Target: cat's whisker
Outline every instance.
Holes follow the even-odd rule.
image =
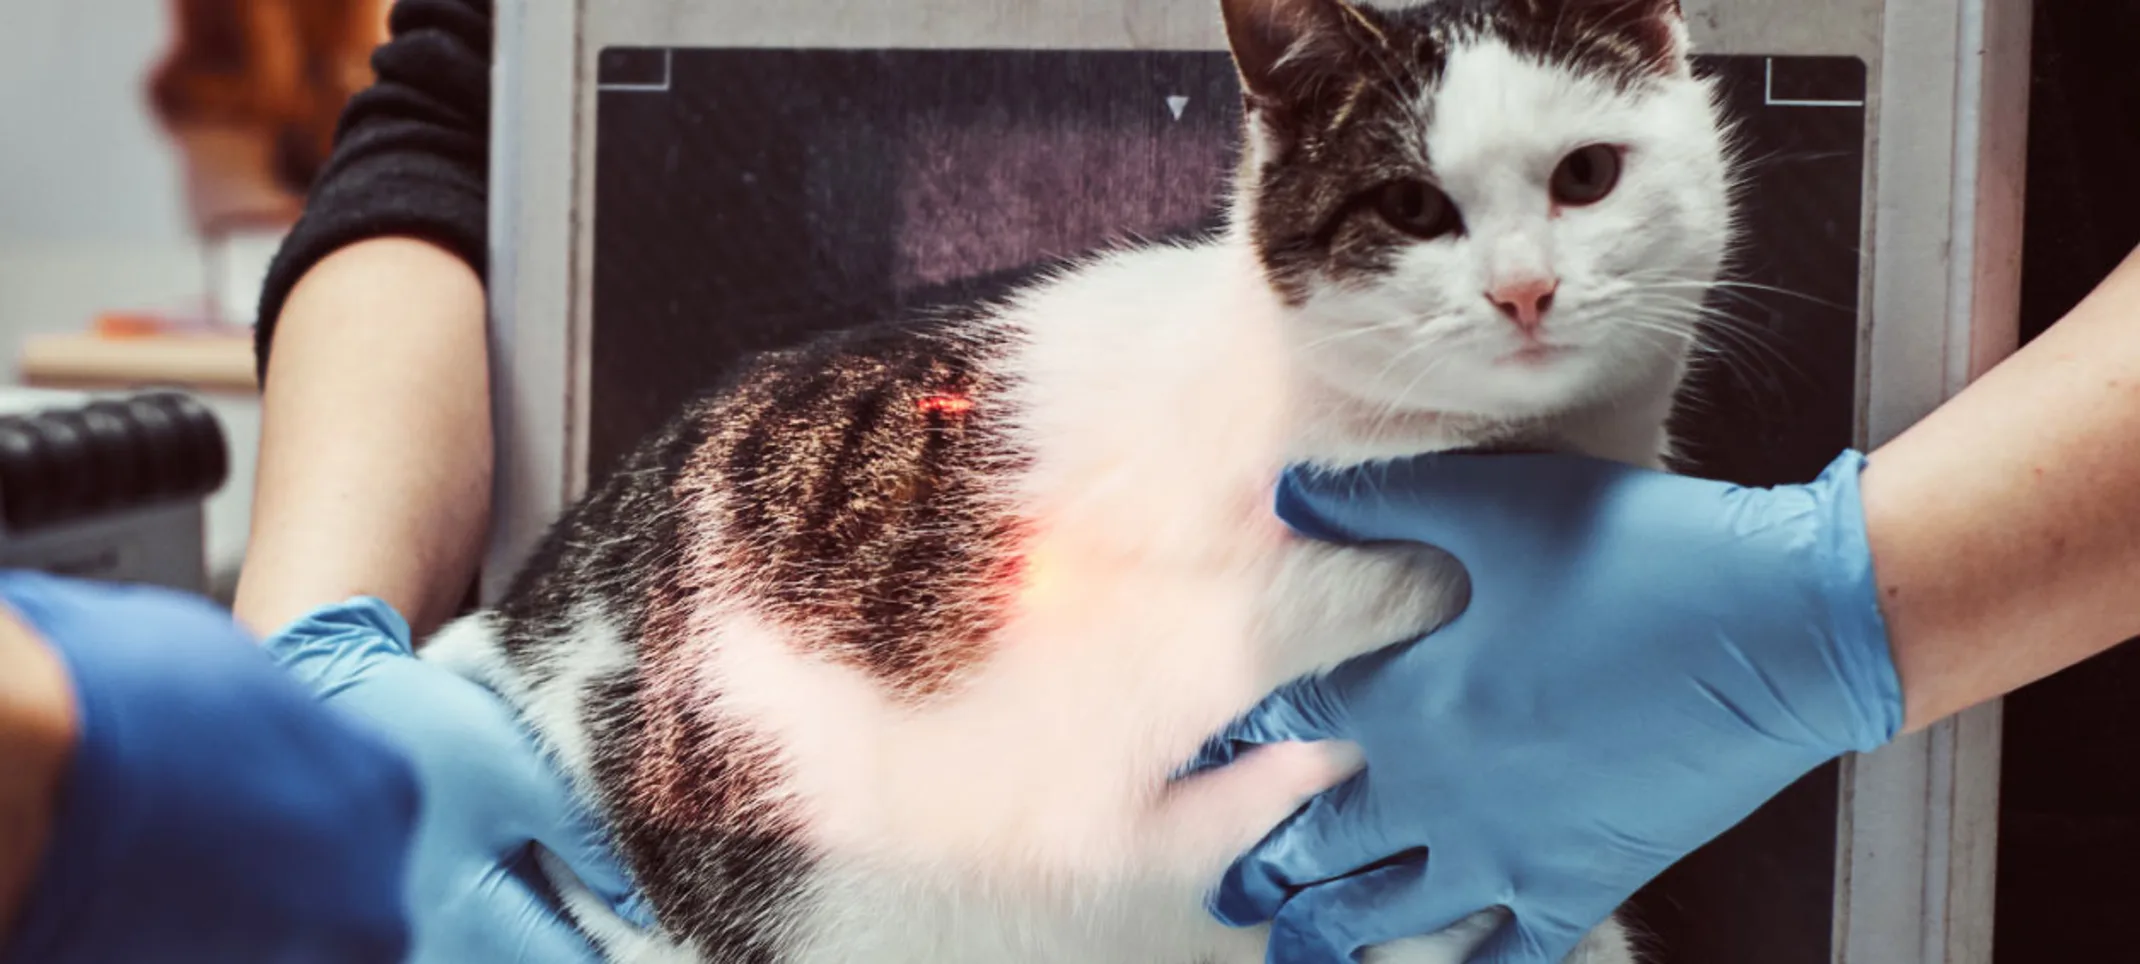
[[[1781,398],[1789,396],[1780,373],[1785,372],[1802,380],[1809,376],[1788,354],[1747,330],[1720,324],[1710,324],[1702,331],[1707,338],[1696,347],[1697,354],[1705,359],[1714,360],[1732,374],[1751,392],[1770,391]]]
[[[1407,362],[1418,353],[1432,349],[1443,349],[1442,353],[1431,357],[1419,369],[1403,391],[1391,395],[1385,403],[1369,420],[1375,434],[1380,434],[1399,414],[1420,382],[1436,372],[1448,359],[1449,337],[1423,339],[1416,341],[1397,354],[1377,375],[1374,382],[1378,383]]]
[[[1749,304],[1759,304],[1746,298],[1746,292],[1774,294],[1841,311],[1854,311],[1849,306],[1836,303],[1816,296],[1786,288],[1752,282],[1723,279],[1708,282],[1678,278],[1643,279],[1632,275],[1629,280],[1640,287],[1661,290],[1683,290],[1713,292],[1744,300]]]
[[[1407,317],[1358,328],[1348,328],[1324,337],[1303,343],[1298,348],[1302,351],[1312,351],[1330,344],[1385,333],[1391,331],[1416,327],[1416,322]]]
[[[1373,383],[1378,383],[1405,364],[1416,354],[1433,348],[1446,347],[1446,339],[1423,339],[1415,341],[1394,356],[1376,375]],[[1439,364],[1444,356],[1432,358],[1426,367],[1430,368]],[[1391,403],[1392,407],[1401,403],[1402,394]],[[1386,417],[1386,413],[1376,419],[1378,423]],[[1416,387],[1416,378],[1412,387]]]
[[[1754,292],[1772,294],[1792,298],[1824,308],[1855,314],[1855,308],[1813,295],[1785,288],[1749,282],[1724,280],[1714,283],[1710,286],[1712,290],[1736,294],[1743,292]]]

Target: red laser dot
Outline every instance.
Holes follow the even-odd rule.
[[[931,394],[918,400],[918,407],[923,413],[956,415],[968,413],[974,408],[975,404],[971,398],[960,394]]]

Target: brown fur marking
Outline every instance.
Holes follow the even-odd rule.
[[[1016,553],[1017,526],[987,494],[1003,487],[993,476],[1017,464],[1003,431],[1002,382],[965,342],[926,336],[845,338],[830,347],[764,356],[753,363],[723,396],[697,413],[706,438],[679,479],[679,499],[709,520],[704,539],[721,547],[716,568],[748,597],[761,599],[795,644],[866,671],[902,698],[922,698],[941,689],[985,655],[989,638],[1003,620]]]

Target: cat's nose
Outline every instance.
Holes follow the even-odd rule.
[[[1558,278],[1534,276],[1498,284],[1486,293],[1486,297],[1526,335],[1536,335],[1552,305],[1558,286]]]

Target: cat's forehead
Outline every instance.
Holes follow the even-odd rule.
[[[1506,163],[1530,151],[1553,155],[1590,142],[1633,140],[1643,132],[1647,91],[1614,84],[1564,65],[1542,60],[1493,37],[1477,37],[1451,50],[1437,79],[1418,93],[1408,111],[1414,115],[1421,155],[1441,174]]]
[[[1593,35],[1571,39],[1557,37],[1553,22],[1523,14],[1524,0],[1430,0],[1409,4],[1360,5],[1374,14],[1382,51],[1405,60],[1400,65],[1366,60],[1364,82],[1395,95],[1362,100],[1358,126],[1393,139],[1408,162],[1446,172],[1482,164],[1501,164],[1526,151],[1556,153],[1587,142],[1631,139],[1643,133],[1645,116],[1667,75],[1624,44]]]
[[[1667,20],[1635,18],[1642,27],[1631,31],[1626,23],[1611,26],[1571,9],[1586,0],[1351,0],[1350,6],[1362,13],[1386,39],[1383,50],[1409,61],[1420,76],[1436,77],[1452,58],[1481,43],[1494,43],[1535,61],[1618,88],[1643,85],[1657,78],[1672,44]],[[1645,6],[1644,0],[1587,0],[1593,3],[1634,8]]]

